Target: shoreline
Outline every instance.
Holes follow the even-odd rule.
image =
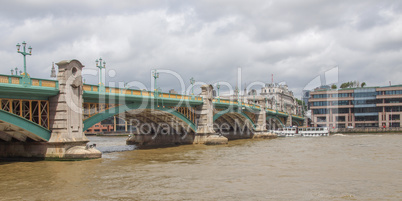
[[[365,132],[361,131],[363,132],[355,131],[357,132],[330,132],[330,135],[340,134],[347,135],[356,135],[371,134],[376,135],[374,134],[379,134],[396,135],[402,135],[402,132],[389,132],[391,131],[385,132]]]

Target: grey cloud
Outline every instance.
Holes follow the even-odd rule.
[[[238,66],[242,68],[243,84],[258,81],[270,82],[273,73],[276,81],[286,81],[291,89],[298,90],[312,79],[334,66],[340,65],[340,81],[361,80],[374,85],[385,85],[390,80],[397,84],[400,79],[402,35],[400,30],[402,7],[399,1],[319,1],[315,0],[303,1],[264,1],[260,0],[244,1],[146,1],[43,1],[3,1],[0,10],[0,58],[4,62],[1,73],[8,74],[11,67],[21,66],[21,56],[15,53],[15,43],[25,40],[34,48],[34,53],[27,62],[32,76],[41,77],[48,77],[52,61],[76,58],[89,68],[94,68],[94,60],[102,56],[107,61],[107,70],[116,70],[116,76],[106,78],[110,81],[122,81],[127,82],[136,80],[150,86],[150,72],[152,68],[168,69],[179,72],[187,84],[190,77],[209,83],[226,80],[235,86]],[[165,91],[179,86],[177,82],[168,77],[161,77],[159,81]],[[87,83],[96,83],[96,77],[88,77]]]

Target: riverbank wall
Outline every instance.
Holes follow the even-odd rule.
[[[398,134],[402,134],[402,128],[396,127],[398,128],[344,128],[330,129],[330,133],[333,134],[366,134],[373,133],[371,134],[381,133]]]

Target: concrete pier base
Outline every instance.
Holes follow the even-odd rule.
[[[277,134],[268,132],[257,132],[255,133],[254,133],[252,138],[255,139],[265,139],[276,138],[277,136]]]
[[[212,145],[227,144],[229,140],[225,137],[214,134],[197,134],[191,133],[193,134],[181,135],[177,134],[169,135],[165,135],[157,134],[159,135],[145,134],[134,134],[127,139],[126,142],[127,145],[135,145],[141,148],[150,148],[157,147],[174,146],[188,144],[199,144]]]
[[[212,145],[216,145],[227,144],[228,142],[228,138],[224,137],[225,136],[214,134],[196,134],[195,137],[193,144],[199,144]]]
[[[132,134],[126,141],[127,146],[128,145],[135,145],[140,148],[162,147],[165,146],[172,146],[188,144],[193,144],[194,138],[194,134],[181,135],[179,134],[164,134],[166,135],[160,134],[157,135],[153,134]]]
[[[34,158],[50,160],[81,160],[90,159],[101,158],[101,152],[93,147],[85,146],[87,142],[72,142],[74,143],[66,142],[51,143],[45,142],[9,142],[5,143],[0,143],[0,158]]]
[[[222,135],[228,139],[229,140],[245,139],[249,139],[253,138],[253,133],[249,132],[244,133],[236,132],[225,132],[220,135]]]

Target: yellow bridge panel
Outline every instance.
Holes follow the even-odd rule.
[[[131,91],[133,92],[133,95],[141,95],[141,91],[135,90]]]
[[[36,80],[32,79],[32,85],[35,86],[41,86],[39,84],[39,80]]]
[[[4,76],[0,76],[0,83],[9,83],[9,81],[8,77]]]
[[[91,86],[85,85],[83,87],[84,92],[85,91],[91,91]]]
[[[42,86],[45,87],[50,87],[55,88],[56,86],[56,82],[55,81],[51,81],[43,80],[42,82]]]
[[[12,77],[11,80],[12,80],[12,84],[19,84],[20,83],[19,79],[21,78],[16,77]]]

